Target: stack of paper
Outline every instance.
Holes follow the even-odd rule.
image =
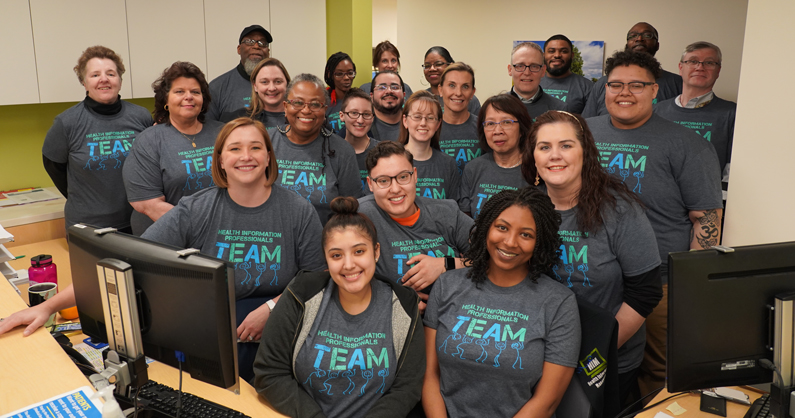
[[[9,234],[0,224],[0,272],[10,281],[17,278],[17,273],[7,262],[16,259],[11,252],[2,245],[6,242],[13,241],[13,235]]]

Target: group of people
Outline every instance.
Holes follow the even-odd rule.
[[[606,60],[606,75],[595,83],[571,72],[574,44],[564,35],[551,36],[543,48],[527,42],[514,47],[508,69],[514,87],[481,103],[475,95],[475,70],[438,45],[426,51],[423,69],[430,88],[412,93],[399,75],[400,53],[388,40],[374,48],[375,78],[360,88],[352,86],[357,70],[350,56],[340,51],[329,58],[322,79],[306,72],[291,78],[283,63],[269,56],[272,35],[258,24],[243,29],[238,42],[239,66],[208,83],[198,66],[176,61],[154,83],[154,113],[119,99],[124,65],[113,51],[100,45],[86,49],[74,68],[87,98],[56,118],[42,148],[45,168],[66,199],[66,225],[81,223],[114,228],[158,242],[192,248],[234,264],[240,372],[278,411],[293,416],[470,416],[552,416],[582,360],[579,305],[590,304],[606,312],[617,352],[616,404],[628,404],[664,384],[667,254],[719,244],[723,206],[720,180],[727,184],[735,106],[712,93],[722,60],[719,47],[702,41],[687,46],[679,64],[680,76],[664,71],[654,57],[660,38],[653,26],[640,22],[629,30],[626,47]],[[69,287],[45,303],[0,320],[0,334],[22,324],[28,336],[55,311],[75,304]]]

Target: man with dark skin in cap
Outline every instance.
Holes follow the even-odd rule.
[[[214,79],[209,85],[212,100],[206,116],[210,120],[218,120],[224,112],[231,112],[250,105],[251,88],[250,73],[261,60],[270,57],[270,50],[269,46],[273,39],[270,33],[260,25],[253,25],[245,28],[240,35],[236,52],[240,55],[240,62],[236,67]]]
[[[660,47],[658,31],[647,22],[639,22],[628,31],[625,51],[642,52],[655,56]],[[608,114],[605,104],[605,85],[607,81],[607,75],[595,82],[581,115],[586,118]],[[659,86],[659,90],[654,100],[654,104],[675,97],[682,93],[682,79],[680,75],[663,70],[661,76],[655,80]]]

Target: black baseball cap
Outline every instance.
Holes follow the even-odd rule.
[[[262,33],[265,37],[268,43],[272,43],[273,39],[270,33],[260,25],[252,25],[245,28],[241,33],[239,39],[239,43],[241,43],[244,37],[250,33],[257,31]]]

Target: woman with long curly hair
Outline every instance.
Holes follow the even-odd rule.
[[[600,156],[590,130],[582,117],[563,111],[548,111],[537,118],[531,129],[523,155],[523,174],[528,183],[534,183],[547,193],[562,219],[559,231],[565,245],[565,252],[561,254],[561,268],[556,271],[555,278],[566,284],[577,296],[611,312],[618,322],[618,362],[620,401],[625,403],[639,396],[637,378],[646,340],[644,321],[658,303],[662,295],[659,267],[660,259],[655,235],[638,198],[630,192],[622,181],[604,171],[600,163]]]
[[[447,272],[437,280],[430,296],[424,319],[427,363],[422,402],[428,418],[465,415],[551,417],[568,386],[577,363],[580,341],[580,327],[578,310],[573,293],[546,275],[558,263],[561,241],[557,233],[560,219],[548,197],[534,187],[506,190],[494,196],[487,202],[470,233],[470,249],[464,255],[465,268]]]

